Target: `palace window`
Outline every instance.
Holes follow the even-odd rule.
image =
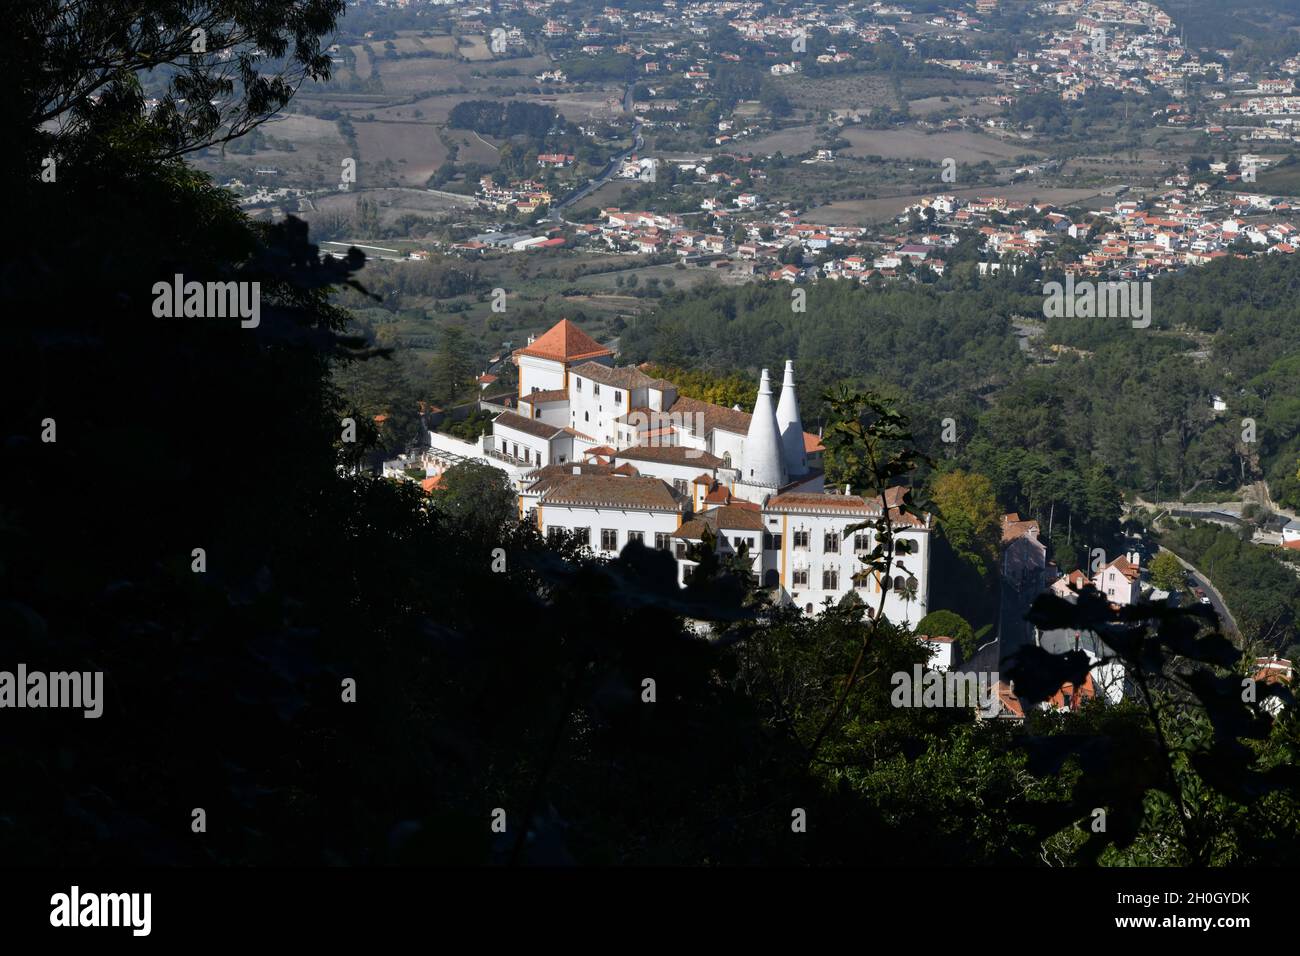
[[[825,553],[839,553],[841,541],[839,532],[826,532],[824,535],[824,545],[823,549]]]
[[[657,532],[655,534],[655,548],[659,550],[669,550],[670,544],[670,537],[669,533]]]
[[[810,531],[794,531],[793,547],[798,550],[810,550]]]
[[[807,587],[809,574],[807,569],[795,569],[793,572],[793,587]]]
[[[782,535],[773,533],[764,533],[764,546],[765,550],[780,550],[782,546]]]
[[[589,547],[591,540],[591,529],[588,527],[582,527],[580,528],[575,528],[573,533],[576,541],[580,544]]]
[[[618,549],[618,533],[616,529],[601,529],[601,549],[607,551],[614,551]]]
[[[644,544],[644,532],[640,531],[628,531],[628,543],[636,542],[637,543]]]
[[[827,569],[823,571],[823,577],[822,588],[828,590],[837,590],[839,586],[839,577],[837,569]]]

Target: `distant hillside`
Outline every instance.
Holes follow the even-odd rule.
[[[1290,42],[1300,44],[1300,5],[1293,0],[1165,0],[1159,4],[1185,32],[1187,44],[1193,47],[1235,45],[1232,40],[1273,41],[1284,39],[1287,31],[1292,31]]]

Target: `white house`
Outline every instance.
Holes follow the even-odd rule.
[[[1109,603],[1119,605],[1130,605],[1137,602],[1140,592],[1140,569],[1125,556],[1119,556],[1097,571],[1093,578],[1093,585]]]
[[[891,488],[887,497],[891,524],[895,526],[895,553],[887,583],[878,573],[864,575],[865,566],[859,556],[870,551],[877,543],[874,529],[847,530],[857,524],[881,518],[884,503],[849,494],[791,492],[774,496],[763,506],[764,538],[763,585],[779,589],[783,599],[815,614],[825,600],[838,601],[853,590],[873,615],[884,593],[883,613],[891,620],[914,623],[926,615],[929,602],[930,523],[898,510],[902,488]]]
[[[638,541],[649,547],[668,548],[671,535],[680,525],[685,504],[661,479],[580,473],[554,485],[539,496],[534,505],[538,529],[549,537],[563,533],[576,536],[594,552],[608,556],[617,555],[629,542]]]

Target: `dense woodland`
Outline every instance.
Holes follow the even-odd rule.
[[[620,341],[627,357],[731,373],[779,366],[787,356],[797,359],[803,406],[815,421],[825,389],[842,381],[892,389],[913,414],[921,444],[933,455],[977,466],[998,478],[1000,500],[1048,522],[1065,491],[1032,491],[1024,473],[1051,472],[1068,485],[1068,475],[1104,472],[1119,490],[1157,500],[1232,490],[1266,476],[1275,500],[1287,507],[1300,506],[1300,375],[1300,324],[1295,303],[1300,267],[1293,257],[1227,261],[1155,283],[1152,329],[1133,329],[1126,320],[1049,319],[1042,359],[1017,347],[1012,320],[1021,315],[1041,323],[1042,301],[1023,280],[983,279],[959,268],[939,284],[867,287],[845,283],[823,283],[807,288],[806,311],[794,311],[794,289],[769,285],[668,294],[657,314],[630,327]],[[956,421],[956,442],[943,442],[943,419]],[[1227,402],[1227,412],[1213,412],[1215,395]]]

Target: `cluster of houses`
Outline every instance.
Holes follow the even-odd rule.
[[[1014,202],[992,197],[966,201],[950,195],[931,196],[908,208],[900,219],[905,221],[915,213],[923,214],[930,232],[909,245],[918,262],[956,242],[953,230],[975,229],[982,238],[981,249],[989,259],[1039,259],[1055,250],[1062,236],[1090,243],[1073,270],[1081,273],[1136,278],[1203,265],[1234,254],[1230,249],[1246,241],[1255,253],[1291,254],[1296,251],[1297,228],[1288,220],[1296,211],[1287,198],[1247,193],[1230,194],[1225,198],[1215,198],[1208,189],[1175,187],[1147,201],[1121,200],[1085,219],[1073,218],[1049,204]]]
[[[481,177],[476,196],[481,205],[501,213],[516,213],[529,216],[540,208],[549,206],[553,199],[552,195],[543,184],[534,180],[514,180],[502,185],[496,184],[492,176],[486,175]],[[544,154],[556,159],[563,159],[557,154]],[[539,164],[543,165],[539,155]]]
[[[1005,618],[998,638],[978,650],[971,660],[956,662],[950,637],[925,637],[934,652],[931,666],[973,676],[1003,670],[1021,647],[1031,644],[1054,654],[1084,652],[1091,666],[1079,684],[1065,683],[1046,700],[1036,704],[1041,711],[1075,712],[1093,699],[1116,704],[1135,693],[1135,683],[1113,651],[1099,635],[1086,629],[1063,628],[1045,629],[1019,620],[1009,628]],[[1045,590],[1073,604],[1086,594],[1096,595],[1116,609],[1147,602],[1163,602],[1171,596],[1151,585],[1143,568],[1141,552],[1136,549],[1098,565],[1091,575],[1077,569],[1061,576],[1047,558],[1038,523],[1012,513],[1002,516],[1000,575],[1005,586],[1022,598],[1021,609]],[[983,719],[1024,721],[1027,704],[1016,696],[1014,683],[999,679],[996,684],[997,706],[976,715]],[[1295,677],[1292,662],[1274,655],[1255,659],[1251,675],[1256,683],[1292,685]],[[1283,704],[1275,697],[1264,701],[1264,707],[1276,715]]]

